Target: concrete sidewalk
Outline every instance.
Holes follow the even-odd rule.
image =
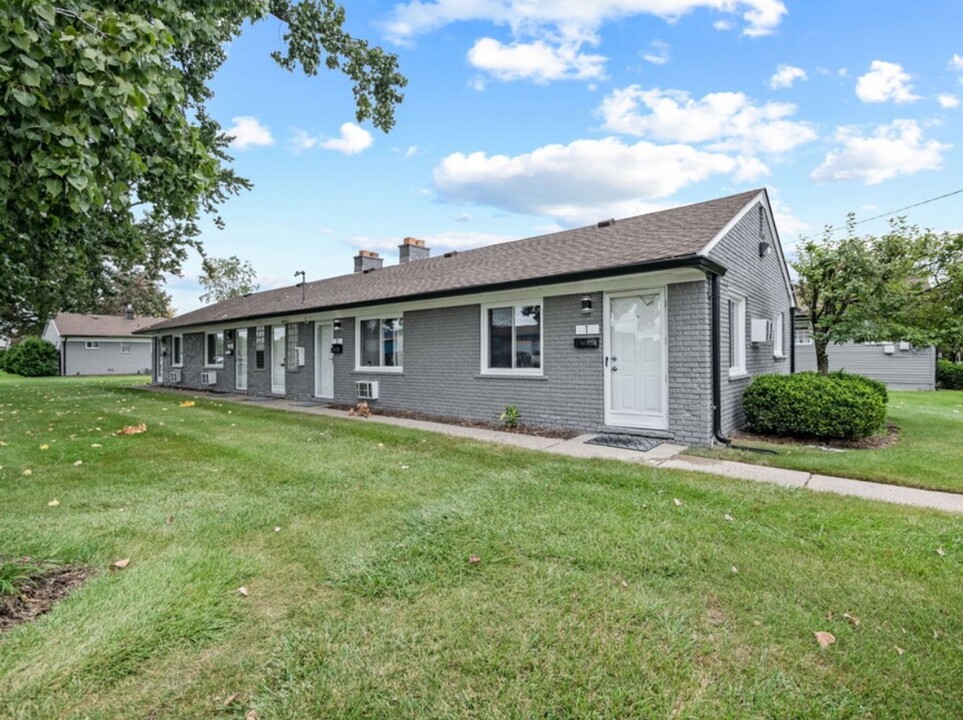
[[[319,404],[276,398],[259,398],[253,402],[249,396],[233,395],[200,395],[195,392],[145,386],[136,386],[140,389],[209,398],[218,401],[244,403],[281,410],[366,422],[372,422],[414,429],[579,458],[598,458],[637,463],[652,467],[689,471],[822,492],[963,514],[963,494],[923,490],[867,481],[812,474],[807,472],[698,457],[680,455],[685,447],[665,442],[646,452],[587,444],[596,434],[587,434],[566,440],[403,418],[373,415],[365,419]]]

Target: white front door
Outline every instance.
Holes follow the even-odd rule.
[[[285,364],[286,342],[286,334],[284,326],[274,326],[272,329],[272,343],[271,347],[272,353],[272,393],[282,395],[286,392]]]
[[[333,354],[331,350],[333,338],[333,330],[331,324],[318,324],[316,331],[315,360],[315,394],[317,398],[334,399],[334,373]]]
[[[248,341],[248,330],[245,328],[236,330],[235,354],[236,362],[236,389],[241,390],[247,390]]]
[[[667,427],[667,399],[665,290],[661,288],[605,297],[606,331],[605,383],[606,403],[606,425],[638,428],[663,429]]]

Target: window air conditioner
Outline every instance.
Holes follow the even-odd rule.
[[[751,343],[767,343],[772,342],[772,321],[768,319],[759,319],[755,318],[751,320]]]
[[[217,380],[217,375],[216,371],[206,371],[201,373],[201,385],[212,385],[216,384]]]
[[[379,381],[356,381],[357,398],[360,400],[377,400],[379,396]]]

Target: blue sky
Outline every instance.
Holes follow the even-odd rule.
[[[209,254],[251,260],[263,289],[294,283],[294,271],[305,270],[309,281],[350,272],[357,249],[377,250],[392,264],[403,236],[424,238],[435,253],[504,241],[712,198],[764,185],[770,191],[783,244],[791,249],[797,238],[843,222],[851,210],[859,220],[963,188],[963,2],[730,0],[424,0],[397,4],[364,0],[346,6],[349,30],[396,53],[409,82],[391,134],[355,122],[350,83],[335,72],[312,78],[279,69],[268,54],[280,46],[282,29],[270,19],[253,25],[229,47],[229,58],[215,79],[210,110],[234,136],[235,169],[255,186],[223,207],[224,231],[206,223],[202,239]],[[963,231],[960,195],[906,212],[911,222],[939,230]],[[199,307],[196,257],[167,285],[179,313]],[[882,219],[859,226],[863,232],[882,233],[887,224]]]

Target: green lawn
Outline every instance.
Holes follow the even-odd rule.
[[[260,718],[963,718],[963,521],[957,516],[612,462],[583,461],[470,442],[360,421],[337,421],[200,397],[195,407],[179,407],[179,396],[124,389],[120,380],[27,380],[0,379],[0,554],[89,564],[100,573],[41,619],[0,635],[0,718],[243,718],[253,708]],[[829,630],[839,641],[823,651],[812,632]],[[115,430],[144,421],[145,434],[117,437]],[[128,569],[108,572],[111,562],[130,557]],[[862,619],[856,627],[842,617],[846,612]]]
[[[827,451],[801,445],[782,445],[744,441],[738,444],[773,449],[778,455],[766,455],[744,451],[721,449],[710,450],[692,449],[689,454],[809,471],[820,474],[870,480],[927,489],[963,492],[963,391],[913,392],[894,392],[890,391],[888,422],[899,427],[899,440],[888,447],[872,450]]]

